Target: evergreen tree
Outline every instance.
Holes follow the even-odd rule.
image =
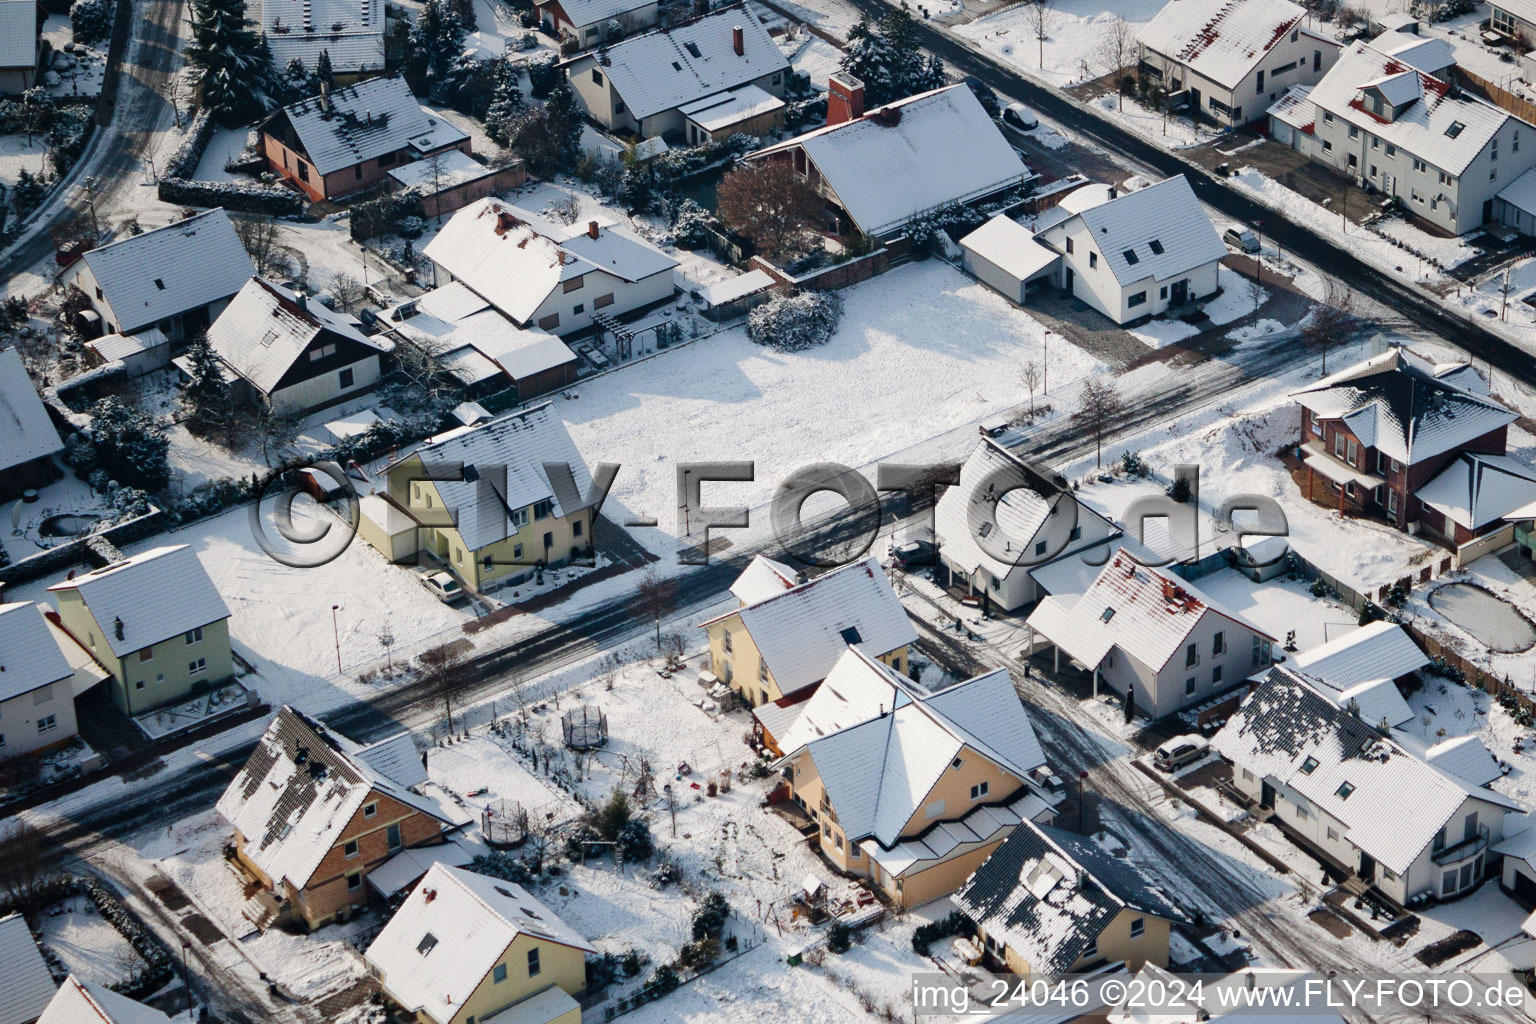
[[[508,133],[510,146],[522,157],[531,172],[546,178],[573,169],[579,154],[583,123],[580,109],[568,79],[562,73],[555,82],[548,101],[541,107],[515,118]]]
[[[198,87],[201,104],[224,124],[235,125],[260,112],[264,89],[272,78],[269,54],[262,39],[251,30],[244,0],[188,0],[192,38],[186,49],[186,58],[192,82]]]
[[[113,396],[99,400],[91,409],[92,420],[89,432],[102,466],[115,478],[125,483],[153,491],[162,488],[169,479],[168,453],[169,441],[163,428],[150,416],[126,405]]]
[[[1124,719],[1125,723],[1129,724],[1133,722],[1136,711],[1136,702],[1134,685],[1128,685],[1126,696],[1123,703]]]
[[[941,86],[944,81],[944,65],[936,56],[925,58],[921,50],[917,27],[905,4],[887,12],[874,24],[865,16],[849,33],[849,43],[840,67],[864,83],[866,104],[873,107]]]
[[[188,382],[183,388],[183,400],[190,409],[188,428],[197,434],[206,434],[224,420],[230,403],[230,390],[221,370],[221,364],[209,345],[205,334],[199,334],[190,343],[187,352],[190,373]]]
[[[318,57],[313,79],[313,87],[312,92],[319,93],[322,85],[328,88],[334,88],[335,80],[330,57],[327,49],[322,49]]]
[[[462,52],[466,31],[462,22],[445,0],[427,0],[412,29],[406,60],[407,71],[420,80],[424,80],[428,89],[444,78]]]
[[[279,105],[286,105],[312,95],[311,78],[301,58],[295,57],[290,59],[282,70],[275,75],[273,83],[274,98]]]
[[[24,168],[19,172],[18,178],[12,189],[12,204],[18,219],[23,219],[35,209],[46,195],[47,189],[40,177],[32,174],[28,169]]]
[[[523,97],[520,87],[520,68],[506,56],[496,61],[492,73],[494,82],[491,100],[485,115],[487,132],[498,144],[507,145],[510,122],[523,107]]]

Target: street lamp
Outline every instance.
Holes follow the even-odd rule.
[[[186,991],[186,1011],[190,1017],[192,1007],[192,993],[188,968],[188,952],[190,948],[190,941],[184,938],[181,942],[183,965],[183,978]]]
[[[1083,809],[1084,805],[1084,785],[1088,772],[1085,770],[1081,770],[1078,775],[1078,819],[1077,830],[1081,835],[1083,827],[1084,815]]]
[[[339,675],[343,672],[342,665],[339,641],[339,625],[337,615],[340,605],[332,604],[333,620],[333,631],[335,642],[338,670]]]

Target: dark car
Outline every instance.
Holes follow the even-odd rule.
[[[966,76],[963,81],[975,95],[989,116],[993,118],[998,117],[1001,111],[1001,105],[996,95],[991,88],[975,76]]]
[[[909,540],[893,548],[892,554],[896,565],[903,568],[934,564],[937,553],[937,547],[931,542],[924,540]]]

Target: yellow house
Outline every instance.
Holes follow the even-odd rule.
[[[917,639],[914,627],[874,556],[836,569],[805,582],[790,568],[759,555],[730,588],[741,606],[700,625],[708,631],[712,672],[756,707],[792,696],[822,681],[847,648],[855,646],[901,673],[908,670],[907,648]]]
[[[501,1020],[521,1024],[581,1024],[581,1011],[575,998],[586,986],[585,956],[596,949],[540,902],[514,883],[435,863],[364,954],[387,999],[422,1024],[490,1024]]]
[[[391,560],[399,560],[402,553],[430,552],[473,590],[524,582],[541,566],[559,566],[591,554],[596,511],[588,500],[592,478],[567,430],[548,402],[472,426],[458,428],[438,435],[386,470],[388,504],[415,521],[415,542],[403,549],[393,541],[379,549]],[[570,468],[569,482],[551,478],[544,466],[563,463]]]
[[[180,545],[157,548],[71,578],[47,588],[55,595],[63,628],[109,672],[113,701],[127,714],[136,715],[232,678],[233,664],[228,628],[229,610],[190,546]]]
[[[1188,921],[1186,913],[1132,862],[1114,855],[1095,840],[1031,821],[1016,829],[954,896],[956,903],[976,924],[976,937],[996,967],[1020,975],[1074,973],[1117,962],[1137,971],[1146,965],[1168,966],[1171,923]]]
[[[848,649],[782,737],[786,755],[778,762],[795,803],[819,825],[821,853],[839,870],[872,880],[897,904],[915,906],[952,893],[1022,821],[1053,818],[1053,806],[1032,790],[1029,777],[1046,762],[1027,713],[1006,670],[996,670],[932,694],[859,649]]]

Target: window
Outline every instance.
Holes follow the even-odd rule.
[[[1223,674],[1223,666],[1218,665],[1212,668],[1212,686],[1215,687],[1221,683]]]
[[[552,513],[552,501],[546,499],[538,502],[533,506],[533,516],[535,520],[540,520],[544,518],[548,518]]]
[[[560,321],[558,313],[553,313],[541,318],[538,322],[539,328],[547,330],[558,326]]]
[[[1147,298],[1147,291],[1140,291],[1129,296],[1128,301],[1128,306],[1134,307],[1145,303]]]
[[[1168,287],[1163,285],[1160,289],[1160,299],[1168,299]]]
[[[357,891],[361,889],[363,884],[363,875],[360,873],[354,873],[347,876],[347,885],[348,891]]]
[[[1318,759],[1312,756],[1309,756],[1304,759],[1300,769],[1303,774],[1310,775],[1320,765]]]
[[[1265,72],[1262,69],[1257,72],[1256,87],[1257,92],[1262,93],[1264,89]]]
[[[1224,636],[1224,631],[1219,631],[1214,634],[1212,645],[1212,650],[1213,656],[1219,656],[1227,652],[1227,648]]]
[[[1295,816],[1297,820],[1308,820],[1310,817],[1310,813],[1307,807],[1303,803],[1298,803],[1294,805],[1295,807]]]
[[[1334,121],[1334,115],[1330,112],[1324,111],[1324,123],[1328,124],[1332,124]]]
[[[1297,65],[1298,61],[1293,61],[1289,63],[1275,67],[1270,73],[1272,78],[1293,70]]]
[[[1336,457],[1342,460],[1345,456],[1346,446],[1346,435],[1341,432],[1335,434],[1334,445],[1334,453]]]
[[[581,537],[583,534],[583,523],[579,520],[572,521],[572,533],[573,537]]]
[[[585,309],[585,305],[582,302],[574,305],[572,312],[574,317],[583,313]]]
[[[768,672],[766,663],[760,659],[759,662],[759,672],[758,674],[760,682],[766,684],[768,681]]]
[[[1069,541],[1075,541],[1080,539],[1082,534],[1082,528],[1079,526],[1074,526],[1069,533]]]
[[[1196,666],[1199,662],[1198,644],[1192,643],[1186,647],[1186,667]]]
[[[377,803],[369,803],[364,806],[363,811],[363,815],[365,819],[371,819],[375,817],[377,813]]]
[[[1156,239],[1149,242],[1149,247],[1152,252],[1157,255],[1160,255],[1164,253],[1164,248],[1160,240]]]
[[[529,978],[539,974],[541,969],[540,962],[540,949],[536,946],[527,952],[527,966]]]
[[[57,724],[55,715],[49,715],[41,718],[37,722],[37,731],[41,734],[49,732],[56,728]]]
[[[1448,894],[1454,892],[1456,888],[1457,872],[1454,868],[1443,872],[1442,879],[1442,894]]]
[[[1494,31],[1510,36],[1514,36],[1516,32],[1515,24],[1513,16],[1507,12],[1496,7],[1492,8],[1491,26]]]
[[[1333,827],[1329,826],[1326,829],[1326,833],[1327,839],[1331,842],[1337,842],[1339,839],[1339,834]]]
[[[1128,264],[1133,265],[1139,263],[1139,258],[1133,249],[1128,249],[1123,252],[1123,256]]]
[[[342,389],[348,389],[354,386],[354,368],[348,367],[340,370],[338,375],[339,387]]]
[[[1107,606],[1101,614],[1100,618],[1102,622],[1109,622],[1113,617],[1117,609]]]
[[[1415,157],[1412,160],[1412,167],[1414,171],[1422,173],[1427,172],[1427,164],[1423,161]]]
[[[584,275],[579,275],[564,282],[563,289],[564,293],[568,293],[579,290],[583,287],[584,279]]]
[[[145,683],[142,679],[135,682],[135,690],[143,690],[145,687]]]
[[[724,653],[728,655],[732,653],[732,634],[728,629],[722,632],[722,649]]]
[[[593,84],[601,86],[604,80],[601,71],[595,68],[592,71],[592,80]]]
[[[1090,268],[1096,268],[1098,264],[1098,256],[1096,252],[1090,252],[1089,257],[1089,264]]]
[[[1048,542],[1042,541],[1036,543],[1034,550],[1036,556],[1044,554]]]
[[[1352,140],[1358,138],[1359,134],[1358,126],[1351,124],[1348,129],[1348,137]]]
[[[387,826],[386,831],[387,850],[393,852],[399,849],[402,845],[401,824],[395,823]]]
[[[1347,461],[1352,465],[1356,464],[1358,452],[1358,445],[1355,439],[1351,437],[1347,441]]]
[[[199,658],[188,663],[188,675],[198,675],[206,671],[206,658]]]
[[[203,627],[197,627],[185,634],[185,644],[192,645],[199,643],[203,640]]]
[[[604,308],[614,303],[614,297],[613,293],[608,293],[593,300],[593,306],[594,310]]]
[[[152,661],[154,656],[153,648],[146,648],[138,651],[138,660],[142,663]]]
[[[952,769],[958,770],[962,767],[964,762],[962,758],[957,757],[952,760]]]
[[[309,355],[310,361],[319,361],[334,355],[337,348],[334,343],[324,344],[310,350]]]
[[[355,839],[344,843],[344,856],[347,858],[354,858],[359,855],[359,843]]]
[[[1256,667],[1268,664],[1271,660],[1271,644],[1269,640],[1255,634],[1252,638],[1252,665]]]
[[[1335,793],[1341,800],[1346,799],[1351,795],[1355,788],[1352,784],[1346,781],[1339,786]]]
[[[493,970],[493,983],[499,984],[505,982],[508,974],[506,963],[498,963]]]
[[[1439,183],[1443,185],[1453,185],[1455,180],[1454,177],[1445,172],[1442,171],[1438,173]]]
[[[970,791],[972,800],[976,800],[987,795],[989,791],[989,782],[985,781],[972,786]]]
[[[1145,918],[1138,917],[1130,922],[1130,937],[1134,939],[1142,936],[1145,932]]]
[[[1333,149],[1333,145],[1331,141],[1325,139],[1323,142],[1323,150],[1326,152],[1331,152]]]
[[[1074,251],[1074,243],[1072,238],[1068,237],[1066,240],[1066,252],[1071,255]],[[98,291],[98,298],[99,296],[99,289]]]
[[[1185,696],[1190,696],[1194,694],[1196,690],[1196,681],[1194,677],[1190,677],[1185,680],[1185,685],[1184,690]]]
[[[1489,180],[1492,181],[1497,181],[1497,168],[1492,168],[1490,171]]]

